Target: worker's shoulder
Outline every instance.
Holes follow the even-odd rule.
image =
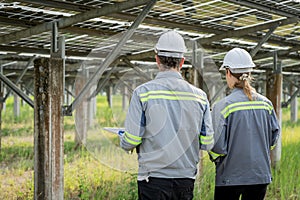
[[[266,97],[261,94],[257,93],[254,94],[254,99],[257,101],[263,101],[268,103],[272,105],[271,101]]]
[[[191,92],[202,96],[207,97],[206,91],[205,93],[202,89],[201,89],[191,84],[186,81],[185,81],[188,87],[190,88]]]
[[[150,81],[149,81],[142,84],[136,87],[134,90],[135,93],[143,93],[149,91],[155,90],[155,88],[157,88],[160,83],[158,83],[155,79]]]

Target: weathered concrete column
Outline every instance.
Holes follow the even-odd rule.
[[[35,81],[34,116],[34,150],[35,154],[34,159],[34,199],[49,200],[59,200],[63,199],[63,140],[63,117],[62,112],[64,84],[64,60],[59,58],[52,58],[50,59],[44,58],[34,60]]]
[[[290,115],[291,122],[297,122],[298,118],[298,103],[297,94],[295,97],[291,99],[291,104],[290,109],[291,117]],[[294,85],[291,85],[290,90],[290,95],[292,98],[292,96],[297,89]]]
[[[194,69],[193,76],[194,77],[193,84],[194,85],[199,88],[200,88],[206,92],[207,94],[208,97],[209,95],[208,91],[204,89],[204,85],[205,85],[203,77],[204,71],[204,53],[201,49],[200,47],[198,50],[197,41],[194,41],[193,45],[192,64]],[[200,160],[198,167],[199,174],[202,175],[203,173],[204,160],[203,159],[203,152],[202,150],[199,152]]]
[[[1,89],[2,87],[1,91],[2,95],[1,97],[3,98],[6,96],[4,94],[8,93],[7,92],[7,87],[3,86],[5,85],[1,83],[2,84]],[[3,102],[2,105],[2,111],[4,111],[5,113],[6,109],[6,102]]]
[[[15,93],[14,94],[14,109],[13,107],[14,115],[15,117],[19,117],[20,115],[20,100],[19,96]]]
[[[125,85],[123,88],[122,101],[122,110],[125,111],[128,105],[128,89]]]
[[[110,108],[112,108],[113,104],[113,102],[111,101],[113,101],[112,97],[113,93],[112,95],[113,91],[113,88],[110,84],[106,89],[107,101]]]
[[[76,131],[75,138],[76,148],[83,146],[86,144],[87,135],[88,127],[88,105],[87,96],[85,96],[82,101],[81,103],[77,104],[75,114],[75,119]],[[82,90],[87,81],[87,70],[85,70],[85,66],[82,66],[82,71],[77,75],[75,83],[75,95],[78,96],[78,95]]]
[[[1,154],[2,144],[2,116],[3,104],[4,106],[3,100],[2,100],[4,96],[3,89],[4,89],[2,81],[0,83],[0,152]],[[2,72],[2,66],[0,70],[1,74]]]
[[[88,104],[88,127],[93,126],[94,124],[94,119],[96,114],[95,110],[96,106],[95,107],[96,102],[96,98],[98,96],[94,96],[96,97],[92,97],[93,98],[89,99]],[[97,89],[97,85],[93,85],[95,86],[92,86],[90,94],[91,96],[94,90],[95,91]]]
[[[268,72],[267,73],[267,80],[266,85],[267,83],[266,90],[267,96],[271,101],[274,107],[280,126],[281,126],[281,114],[282,116],[281,109],[281,104],[282,84],[282,76],[281,63],[277,63],[277,55],[275,59],[274,57],[274,73]],[[281,158],[281,133],[280,135],[276,146],[271,152],[271,159],[272,165],[274,168],[279,167],[279,163]]]

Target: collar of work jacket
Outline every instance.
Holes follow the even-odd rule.
[[[235,93],[239,91],[243,91],[243,89],[239,88],[233,88],[231,92],[232,93],[230,94]]]
[[[155,79],[166,78],[174,78],[183,79],[183,78],[179,72],[175,71],[160,71],[157,75]]]

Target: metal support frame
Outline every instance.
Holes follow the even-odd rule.
[[[296,86],[297,88],[297,89],[290,97],[286,102],[282,102],[281,106],[282,104],[282,107],[286,107],[290,104],[292,100],[296,98],[300,91],[300,86]]]
[[[227,85],[225,84],[224,83],[223,87],[219,88],[219,89],[210,100],[209,103],[210,101],[210,105],[213,105],[217,99],[222,93],[221,92],[226,89],[224,88],[227,88]]]
[[[282,107],[287,107],[291,102],[294,98],[296,98],[300,91],[300,85],[295,84],[293,81],[286,77],[283,77],[283,80],[289,82],[290,84],[291,85],[297,88],[297,89],[290,97],[287,101],[282,103]],[[290,96],[290,93],[289,94]]]
[[[144,72],[138,67],[130,62],[130,61],[127,57],[123,57],[122,60],[122,61],[130,67],[132,68],[140,75],[148,81],[152,80],[150,76]]]
[[[123,2],[107,5],[100,8],[96,8],[70,17],[62,17],[62,18],[58,20],[58,28],[62,28],[70,26],[74,24],[101,16],[110,14],[124,10],[129,9],[136,6],[140,6],[145,4],[149,1],[147,0],[140,0],[138,1],[134,0],[131,0]],[[52,30],[52,22],[48,22],[35,26],[28,29],[19,31],[12,33],[7,34],[0,37],[0,43],[4,44],[14,40],[18,40],[22,38],[28,37],[41,33]]]
[[[270,38],[272,34],[276,29],[279,25],[280,27],[280,21],[279,23],[269,29],[269,30],[266,34],[256,46],[252,49],[250,53],[251,57],[254,57],[259,50],[266,41]]]
[[[65,91],[70,95],[73,97],[75,97],[75,96],[70,90],[65,87]]]
[[[298,17],[298,16],[290,14],[279,8],[275,8],[271,9],[268,7],[258,3],[254,1],[244,0],[243,1],[239,0],[225,0],[232,3],[248,7],[259,10],[264,11],[268,13],[273,13],[277,15],[280,15],[288,17]],[[260,1],[263,2],[265,1]]]
[[[215,41],[218,41],[225,38],[239,37],[247,35],[254,32],[259,31],[266,29],[268,29],[271,27],[277,26],[279,23],[281,26],[285,25],[298,22],[300,20],[296,17],[292,17],[294,18],[289,18],[275,21],[269,22],[255,26],[237,30],[232,30],[224,32],[226,33],[222,33],[212,36],[213,37],[203,38],[199,39],[199,41],[202,45],[205,44],[209,44]]]
[[[36,56],[33,56],[33,58],[32,56],[26,65],[22,72],[17,79],[15,83],[15,85],[18,85],[22,79],[24,75],[25,75],[27,71],[29,66],[31,65],[34,60],[35,60]],[[9,96],[11,91],[9,90],[8,90],[4,98],[3,99],[4,103],[6,100]]]
[[[123,34],[119,42],[109,54],[103,62],[101,67],[98,68],[91,78],[86,84],[79,95],[75,99],[70,106],[67,107],[64,111],[64,115],[71,116],[77,104],[81,103],[83,99],[83,98],[89,91],[89,90],[92,86],[97,80],[99,76],[101,76],[106,69],[115,59],[128,39],[133,35],[134,31],[138,28],[139,24],[143,21],[148,13],[155,4],[157,0],[151,0],[146,6],[126,32]]]
[[[111,75],[116,67],[117,67],[117,65],[119,61],[119,59],[116,59],[112,64],[111,63],[112,67],[111,69],[106,76],[105,79],[100,82],[100,79],[97,85],[97,86],[96,90],[86,99],[89,101],[98,94],[105,85],[111,76]]]
[[[1,81],[17,94],[29,105],[33,108],[34,108],[34,104],[32,100],[20,89],[11,81],[1,73],[0,72],[0,77]]]
[[[198,43],[197,41],[193,41],[193,47],[192,60],[192,64],[195,70],[194,73],[194,79],[193,81],[195,86],[200,87],[198,88],[204,89],[204,81],[203,76],[204,70],[203,72],[204,66],[204,52],[198,49]],[[209,91],[204,91],[207,92]]]
[[[127,87],[130,93],[132,94],[134,90],[133,90],[129,84],[124,81],[116,74],[115,73],[115,77],[118,79],[119,79],[120,82]]]

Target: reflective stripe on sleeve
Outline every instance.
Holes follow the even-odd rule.
[[[273,150],[276,146],[276,144],[270,147],[272,148],[269,149]]]
[[[208,103],[206,103],[206,98],[203,96],[195,94],[190,92],[174,91],[169,91],[160,90],[156,91],[151,91],[144,93],[140,94],[141,101],[144,102],[145,102],[151,99],[157,99],[176,100],[184,100],[195,101],[199,102],[204,105]]]
[[[248,110],[263,109],[269,111],[269,114],[271,114],[273,109],[273,107],[266,102],[262,101],[251,101],[247,102],[239,102],[231,104],[225,107],[221,112],[224,118],[227,118],[231,113],[242,110]]]
[[[213,135],[210,135],[206,136],[200,135],[200,143],[205,145],[212,144],[214,142],[214,138]]]
[[[142,142],[142,138],[131,134],[127,132],[124,133],[124,138],[126,141],[127,142],[133,145],[138,145]]]
[[[215,159],[221,156],[226,156],[223,154],[219,154],[212,151],[209,151],[209,153],[213,159]]]

